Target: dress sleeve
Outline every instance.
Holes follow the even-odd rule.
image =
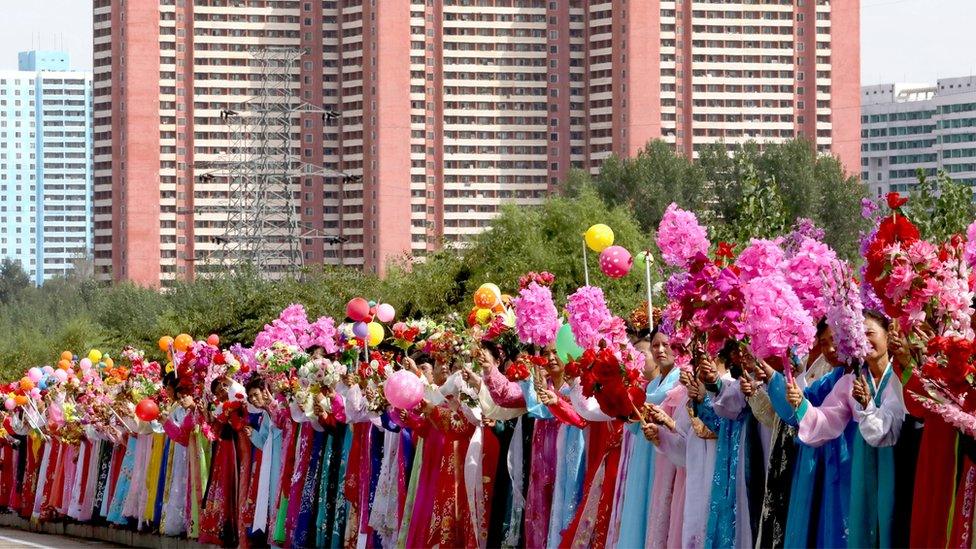
[[[575,379],[571,386],[569,394],[569,399],[572,406],[578,414],[580,416],[587,421],[600,422],[611,421],[611,417],[602,412],[598,403],[595,398],[591,397],[587,398],[582,393],[582,388],[578,379]]]
[[[478,399],[483,414],[485,418],[501,421],[513,419],[526,413],[525,408],[510,408],[499,406],[494,400],[487,386],[483,381],[479,390]],[[519,390],[521,395],[521,388]]]
[[[512,382],[500,372],[497,366],[486,369],[483,378],[483,384],[487,386],[488,391],[497,406],[508,408],[526,408],[527,406],[522,390],[517,382]]]
[[[165,422],[164,427],[164,432],[173,440],[182,446],[188,446],[190,433],[191,433],[195,424],[193,417],[194,414],[187,412],[181,421],[175,422],[170,419]]]
[[[747,399],[750,408],[753,414],[760,423],[768,428],[773,429],[778,419],[776,413],[773,408],[767,388],[763,387],[756,390],[752,396]]]
[[[252,445],[258,449],[262,449],[270,432],[271,419],[267,412],[263,412],[262,414],[260,423],[257,429],[252,429],[250,437]]]
[[[903,400],[901,383],[892,375],[884,393],[880,406],[876,406],[873,400],[869,401],[867,407],[863,408],[851,397],[851,402],[854,409],[854,417],[858,422],[858,428],[861,435],[869,445],[877,447],[894,446],[899,437],[901,428],[906,414],[906,408]]]
[[[587,427],[587,418],[578,413],[578,409],[565,399],[563,396],[559,395],[557,398],[557,403],[548,406],[548,409],[553,416],[560,421],[567,424],[581,429]]]
[[[716,413],[713,404],[713,397],[708,393],[701,403],[695,405],[697,416],[704,424],[706,427],[714,433],[718,433],[721,426],[721,422],[723,418]]]
[[[716,414],[720,417],[731,420],[737,420],[748,404],[739,384],[739,380],[728,376],[723,378],[720,390],[712,399],[712,406]]]
[[[808,387],[803,390],[804,396],[812,405],[819,406],[824,401],[840,378],[845,374],[843,368],[835,368],[815,381],[810,383]]]
[[[799,439],[807,445],[817,447],[837,438],[843,433],[852,418],[852,411],[848,400],[852,385],[852,375],[845,375],[836,385],[820,406],[812,406],[807,398],[802,401],[796,412],[799,427],[798,432]]]
[[[681,405],[676,408],[674,417],[675,427],[674,431],[662,426],[659,430],[658,441],[656,448],[657,451],[665,455],[671,463],[677,467],[686,467],[686,450],[687,438],[690,427],[690,420],[687,410],[687,406]]]
[[[539,400],[535,390],[532,378],[517,382],[523,394],[527,411],[530,416],[537,419],[553,419],[553,415],[546,406],[542,404]]]

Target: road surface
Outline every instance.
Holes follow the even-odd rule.
[[[57,536],[30,532],[7,528],[0,528],[0,549],[25,549],[29,548],[42,549],[68,549],[91,548],[117,548],[121,546],[99,541]]]

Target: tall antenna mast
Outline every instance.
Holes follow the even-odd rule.
[[[257,94],[242,103],[229,104],[220,115],[228,126],[228,153],[226,159],[213,164],[213,171],[204,176],[222,175],[228,179],[229,192],[225,233],[215,239],[221,248],[206,259],[205,271],[232,269],[251,269],[266,278],[277,279],[298,274],[303,264],[301,240],[305,238],[324,238],[301,226],[299,213],[301,192],[300,183],[302,176],[347,177],[351,176],[302,162],[291,137],[299,126],[302,113],[317,113],[330,120],[338,118],[339,113],[301,102],[296,96],[300,60],[305,50],[286,47],[263,47],[250,50],[251,57],[261,66],[261,79]]]

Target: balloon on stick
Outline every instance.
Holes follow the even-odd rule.
[[[384,393],[390,404],[396,408],[407,410],[412,409],[418,405],[423,398],[424,392],[424,386],[420,379],[412,372],[405,370],[397,370],[390,376],[384,384]]]
[[[153,421],[159,417],[160,411],[156,402],[149,398],[145,398],[137,404],[135,412],[136,416],[141,420],[145,422]]]
[[[611,246],[601,251],[600,260],[601,269],[609,278],[618,279],[624,277],[630,272],[633,264],[633,259],[630,253],[624,248],[620,246]]]
[[[387,323],[392,321],[395,317],[395,310],[393,306],[386,303],[381,303],[376,308],[376,318],[381,322]]]
[[[587,246],[593,251],[599,253],[603,251],[614,244],[614,234],[611,228],[603,223],[599,224],[595,224],[588,228],[584,235]]]

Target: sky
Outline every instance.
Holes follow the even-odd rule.
[[[861,85],[891,82],[933,82],[938,78],[976,74],[976,0],[861,0]],[[15,69],[17,62],[17,52],[34,48],[50,49],[63,47],[70,53],[73,66],[82,69],[91,69],[91,0],[0,0],[0,10],[6,21],[0,34],[0,69]],[[838,4],[850,0],[834,0]]]

